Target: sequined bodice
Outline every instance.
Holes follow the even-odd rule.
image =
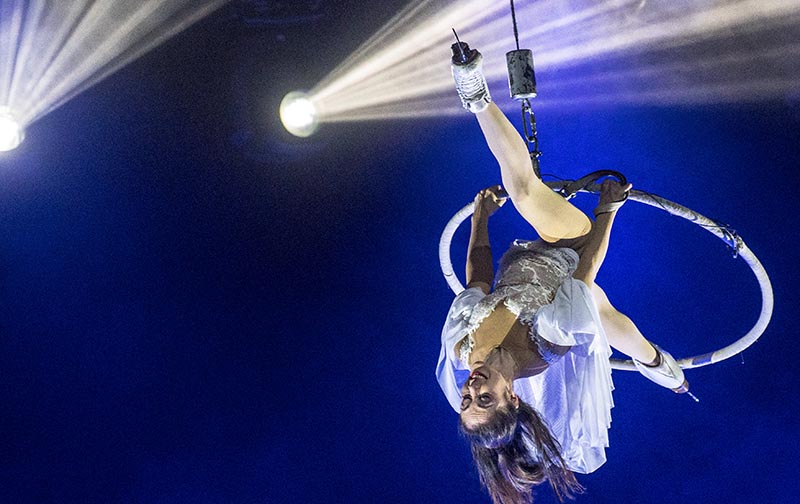
[[[577,254],[570,249],[554,248],[540,241],[532,242],[518,240],[514,242],[501,259],[494,290],[479,301],[473,309],[468,321],[468,331],[460,347],[460,358],[465,366],[469,366],[469,356],[475,345],[473,335],[482,322],[493,312],[501,301],[524,324],[531,327],[529,333],[544,360],[549,362],[558,357],[548,350],[548,343],[538,338],[532,326],[535,314],[540,307],[551,303],[559,286],[569,276],[575,271],[578,261]]]

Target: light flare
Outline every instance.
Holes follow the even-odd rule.
[[[317,118],[318,114],[317,108],[314,103],[305,92],[295,91],[285,96],[280,105],[280,118],[285,128],[294,135],[300,137],[307,137],[313,134],[316,130],[318,126],[318,122]]]
[[[0,108],[0,152],[4,152],[12,150],[18,147],[24,138],[24,131],[11,112]]]

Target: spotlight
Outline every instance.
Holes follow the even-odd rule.
[[[6,108],[2,107],[0,110],[0,152],[10,151],[18,147],[24,138],[24,131],[20,125],[13,116]]]
[[[316,130],[318,126],[318,112],[315,104],[309,95],[303,92],[295,91],[286,95],[283,99],[280,105],[280,115],[282,123],[287,130],[294,135],[300,137],[307,137],[313,134]]]

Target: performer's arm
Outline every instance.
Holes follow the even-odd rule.
[[[589,234],[588,241],[582,252],[579,264],[573,276],[575,278],[581,280],[591,288],[607,253],[610,235],[617,209],[597,215],[596,219]],[[601,194],[598,207],[624,199],[626,191],[631,189],[630,183],[625,188],[616,181],[606,180],[601,187]]]
[[[492,255],[488,231],[488,219],[506,200],[496,196],[500,186],[482,190],[475,198],[475,209],[472,216],[471,232],[467,254],[466,271],[467,288],[478,287],[487,295],[490,291],[494,276],[494,271]]]

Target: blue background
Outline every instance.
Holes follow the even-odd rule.
[[[486,502],[452,412],[434,380],[441,322],[453,296],[440,274],[436,247],[443,226],[480,188],[500,182],[497,167],[469,113],[450,118],[325,125],[308,141],[290,137],[279,125],[276,109],[284,93],[316,83],[390,16],[374,16],[353,3],[333,3],[319,22],[247,27],[225,8],[32,125],[21,148],[0,158],[0,431],[0,502],[294,503],[383,502]],[[547,109],[538,115],[544,172],[572,178],[601,167],[622,170],[635,185],[733,225],[764,264],[775,287],[775,314],[764,336],[740,357],[686,373],[701,404],[659,388],[634,373],[617,372],[609,461],[595,473],[578,478],[588,489],[578,502],[793,502],[800,488],[792,465],[800,438],[797,359],[798,183],[800,108],[797,96],[746,104],[664,107],[606,105],[583,110]],[[757,285],[743,260],[734,260],[723,243],[689,223],[642,205],[629,204],[619,213],[609,255],[598,282],[648,337],[680,356],[707,352],[734,341],[752,326],[761,304]],[[498,253],[511,239],[534,236],[509,206],[492,221],[492,238]],[[468,234],[461,228],[454,241],[453,261],[460,274]],[[538,493],[537,502],[555,501],[546,485]],[[583,196],[575,202],[590,210],[595,197]]]

